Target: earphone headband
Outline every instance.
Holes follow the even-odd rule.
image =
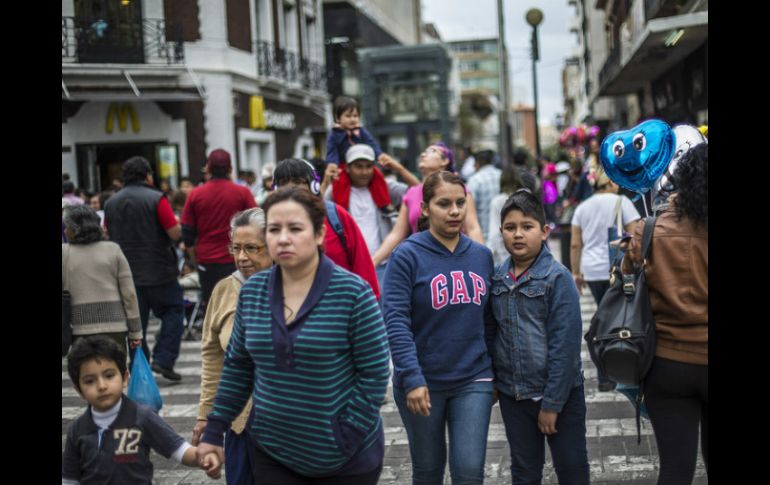
[[[315,195],[320,195],[320,182],[321,180],[314,166],[308,161],[302,158],[295,158],[304,163],[310,168],[313,179],[312,181],[308,180],[311,192]],[[273,189],[277,189],[277,181],[274,180]]]
[[[312,193],[316,195],[320,195],[320,178],[314,166],[308,161],[303,158],[299,158],[299,160],[306,164],[310,169],[314,180],[310,184],[310,189]]]

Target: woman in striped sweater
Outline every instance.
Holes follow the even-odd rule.
[[[246,431],[253,442],[255,484],[298,484],[321,483],[375,485],[380,475],[384,453],[384,437],[379,408],[387,387],[389,354],[386,331],[371,287],[359,277],[337,266],[323,254],[325,208],[322,201],[300,186],[279,190],[268,197],[263,206],[267,218],[266,241],[270,256],[277,263],[271,270],[255,274],[242,287],[220,384],[198,451],[199,462],[209,453],[216,453],[223,462],[222,435],[251,395],[253,402],[252,417]]]

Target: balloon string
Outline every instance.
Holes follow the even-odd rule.
[[[642,203],[645,213],[645,218],[649,217],[649,213],[647,205],[647,201],[643,194],[642,193],[638,193],[637,197],[641,197],[642,199],[643,205]]]

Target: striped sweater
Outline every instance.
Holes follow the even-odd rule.
[[[241,289],[232,335],[227,350],[220,384],[202,441],[221,446],[223,433],[231,421],[239,414],[251,393],[254,405],[254,417],[247,430],[253,440],[274,459],[300,474],[309,476],[351,475],[372,470],[382,462],[384,437],[379,409],[387,387],[389,352],[386,332],[379,308],[369,285],[359,277],[339,267],[323,255],[310,291],[292,324],[288,326],[284,322],[281,272],[277,266],[252,276]]]

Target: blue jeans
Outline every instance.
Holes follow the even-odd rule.
[[[376,276],[378,281],[379,288],[381,293],[379,301],[378,301],[381,312],[383,311],[383,300],[382,293],[385,273],[387,268],[387,263],[382,263],[375,267]]]
[[[150,308],[155,316],[161,320],[160,334],[154,347],[152,361],[165,368],[172,369],[180,352],[181,341],[184,329],[184,315],[183,290],[176,279],[167,283],[150,286],[136,286],[136,290],[143,333],[142,346],[149,362],[150,358],[149,349],[146,340],[146,334]]]
[[[545,461],[545,440],[547,440],[552,455],[554,468],[560,485],[578,485],[589,484],[590,471],[587,456],[586,433],[586,409],[583,385],[573,388],[556,422],[557,433],[546,436],[538,429],[538,416],[542,402],[529,399],[519,401],[503,393],[498,393],[501,411],[511,452],[512,485],[539,485],[542,481],[543,468]]]
[[[407,433],[412,464],[412,484],[417,485],[442,485],[447,456],[447,446],[445,434],[446,426],[449,431],[449,466],[453,485],[482,484],[484,477],[484,466],[488,431],[491,413],[493,382],[473,382],[450,391],[430,391],[431,411],[427,417],[410,413],[406,405],[406,393],[402,388],[394,387],[394,400],[398,408]]]

